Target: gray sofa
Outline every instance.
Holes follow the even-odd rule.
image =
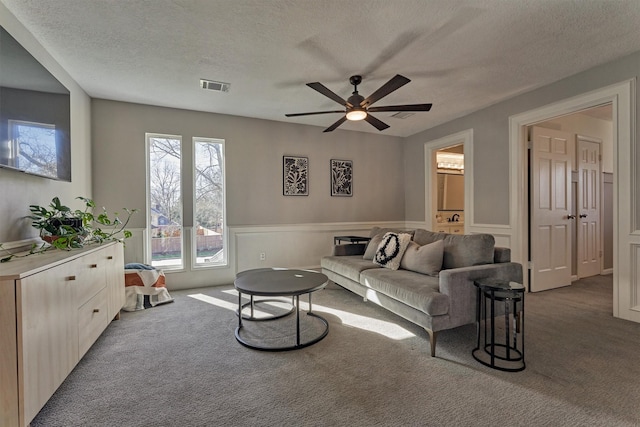
[[[410,231],[383,229],[376,227],[371,230],[369,244],[347,244],[334,246],[334,255],[323,257],[321,261],[322,272],[333,282],[357,294],[426,329],[430,338],[431,356],[435,356],[436,340],[438,331],[459,327],[476,321],[477,290],[473,280],[490,277],[522,283],[522,264],[510,262],[510,252],[508,248],[495,247],[494,236],[487,234],[457,235],[419,229]],[[399,269],[394,270],[376,265],[371,257],[383,236],[389,231],[412,234],[412,242],[404,255]],[[433,256],[420,253],[440,248],[441,268],[434,268]]]

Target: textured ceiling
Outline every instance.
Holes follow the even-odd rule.
[[[408,136],[518,94],[640,50],[640,0],[611,0],[380,0],[172,0],[1,0],[91,97],[315,125],[328,128],[340,115],[285,118],[285,113],[340,109],[339,105],[304,85],[317,80],[346,99],[351,93],[348,77],[359,73],[365,78],[358,91],[366,97],[397,73],[413,81],[374,105],[378,106],[430,102],[435,104],[430,112],[420,112],[406,119],[390,118],[391,113],[379,113],[375,116],[392,126],[382,134]],[[231,83],[230,93],[209,92],[199,88],[199,78]],[[379,133],[366,122],[344,123],[340,129]]]

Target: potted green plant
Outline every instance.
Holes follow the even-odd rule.
[[[137,210],[124,209],[126,216],[123,221],[117,212],[110,215],[104,207],[100,213],[94,213],[96,206],[94,200],[83,197],[76,197],[84,202],[84,209],[73,210],[67,206],[62,204],[58,197],[54,197],[48,206],[34,205],[28,206],[32,215],[26,217],[32,220],[32,226],[39,230],[41,239],[46,242],[40,246],[33,244],[28,252],[21,255],[15,254],[0,246],[8,255],[0,260],[0,262],[6,262],[15,257],[28,256],[37,253],[41,253],[52,248],[67,250],[83,247],[88,244],[110,241],[122,242],[127,238],[131,237],[132,233],[125,228],[131,217]]]
[[[32,226],[40,231],[40,237],[49,244],[61,249],[68,249],[82,246],[84,238],[87,234],[84,228],[85,219],[84,221],[85,212],[76,210],[72,211],[68,206],[61,204],[59,197],[54,197],[48,207],[37,205],[30,205],[31,216],[26,217],[32,220]]]

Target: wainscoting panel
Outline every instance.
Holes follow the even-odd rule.
[[[273,267],[304,268],[308,269],[319,268],[320,260],[323,256],[331,254],[334,236],[343,235],[349,235],[368,236],[371,228],[375,226],[388,227],[405,227],[403,222],[385,223],[345,223],[268,226],[230,227],[231,238],[235,241],[235,248],[236,272],[257,268]],[[260,255],[264,253],[264,260]]]
[[[631,311],[636,312],[638,316],[636,321],[640,321],[640,244],[633,244],[631,247],[631,257],[632,261],[631,266],[631,285],[628,290],[629,306]],[[625,295],[621,295],[621,299],[624,301]],[[624,287],[620,288],[624,290]]]
[[[477,234],[484,233],[493,235],[495,239],[495,245],[501,247],[512,248],[512,231],[511,227],[504,225],[480,224],[469,224],[466,230],[467,234]],[[520,259],[516,262],[522,262]]]

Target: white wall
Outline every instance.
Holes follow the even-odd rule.
[[[54,196],[59,196],[61,200],[74,208],[81,208],[82,204],[75,202],[75,197],[80,196],[92,197],[91,169],[90,165],[91,155],[90,126],[90,99],[69,75],[8,10],[0,2],[0,24],[57,78],[71,92],[71,126],[72,182],[63,182],[27,175],[16,171],[0,168],[0,242],[12,242],[30,239],[37,235],[37,231],[30,226],[30,221],[23,217],[29,214],[28,205],[33,204],[48,204]]]

